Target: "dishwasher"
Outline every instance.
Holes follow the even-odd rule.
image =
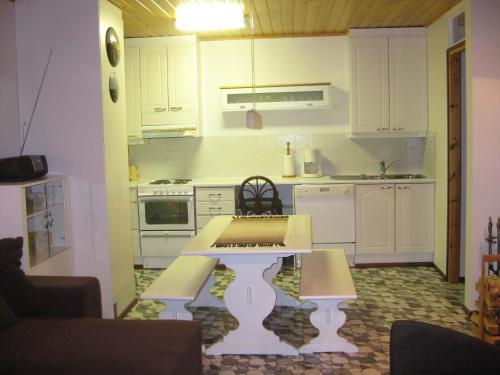
[[[349,264],[354,266],[355,248],[355,211],[354,188],[354,184],[330,184],[314,185],[296,185],[294,188],[294,205],[296,214],[311,215],[312,235],[313,248],[320,248],[325,249],[332,248],[343,248],[347,257]]]

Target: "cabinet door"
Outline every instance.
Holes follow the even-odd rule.
[[[124,52],[125,58],[125,77],[127,124],[128,139],[138,139],[142,138],[141,123],[141,112],[140,91],[141,87],[140,82],[140,62],[139,47],[127,47]]]
[[[140,47],[140,64],[141,108],[142,112],[163,112],[168,111],[167,66],[167,52],[165,44],[156,46],[148,46]]]
[[[433,251],[434,235],[434,184],[397,184],[396,187],[396,251],[401,252],[424,251]]]
[[[356,186],[356,248],[358,253],[388,253],[394,251],[394,185],[390,184],[384,184],[382,185],[360,185]]]
[[[427,132],[427,95],[426,40],[424,36],[416,36],[412,37],[407,36],[403,37],[389,37],[389,50],[390,116],[391,132]]]
[[[194,111],[196,107],[196,85],[197,79],[195,59],[195,46],[192,42],[188,44],[168,44],[168,75],[169,81],[168,85],[169,101],[169,110],[174,112],[177,111]]]
[[[388,39],[385,37],[351,38],[351,66],[352,88],[352,133],[371,133],[375,132],[380,133],[389,132],[389,102],[388,79]]]

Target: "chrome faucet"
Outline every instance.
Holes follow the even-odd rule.
[[[380,164],[380,171],[379,178],[384,179],[382,178],[386,178],[386,173],[389,168],[393,165],[393,163],[400,160],[399,157],[397,157],[392,160],[386,165],[386,163],[385,161],[381,161]]]

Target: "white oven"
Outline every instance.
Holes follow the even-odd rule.
[[[141,231],[155,231],[184,230],[194,230],[195,226],[194,203],[194,197],[185,195],[181,196],[169,195],[148,195],[144,196],[138,196],[139,208],[140,227]]]
[[[141,254],[143,258],[143,267],[148,268],[163,268],[168,266],[179,254],[184,245],[194,236],[195,232],[194,191],[193,186],[184,180],[159,180],[138,187],[139,223],[141,247]]]

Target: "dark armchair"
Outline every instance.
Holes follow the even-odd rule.
[[[88,277],[45,277],[37,276],[26,278],[33,283],[38,292],[37,309],[28,316],[18,317],[17,321],[0,330],[0,374],[194,374],[201,374],[201,332],[199,324],[193,321],[171,321],[167,320],[151,321],[101,319],[101,302],[99,284],[96,278]]]
[[[447,328],[420,322],[403,320],[394,322],[391,329],[390,346],[390,375],[500,375],[500,349],[471,336]]]

